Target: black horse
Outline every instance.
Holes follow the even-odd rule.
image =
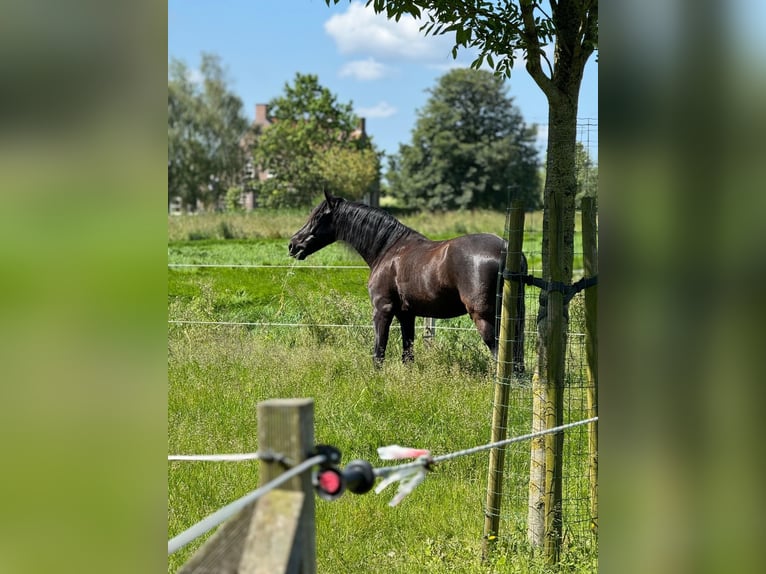
[[[385,211],[325,194],[325,199],[313,210],[305,224],[292,237],[288,246],[290,256],[300,260],[338,240],[349,244],[362,256],[371,269],[368,288],[373,308],[373,322],[375,333],[374,360],[379,366],[384,358],[392,321],[395,316],[401,325],[404,363],[413,360],[413,347],[415,335],[415,317],[453,318],[468,313],[490,351],[496,353],[495,323],[498,275],[503,266],[504,239],[492,234],[470,234],[443,241],[433,241],[403,224]],[[513,354],[516,371],[523,371],[523,343],[524,303],[522,290],[519,305],[519,321],[516,332],[520,334],[514,344]],[[526,273],[526,259],[522,256],[522,272]]]

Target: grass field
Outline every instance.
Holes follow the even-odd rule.
[[[277,212],[254,215],[169,217],[169,263],[258,264],[272,268],[173,268],[168,271],[169,320],[312,324],[310,328],[169,324],[168,337],[168,453],[216,453],[257,451],[256,403],[269,398],[312,397],[315,402],[315,437],[318,443],[332,444],[342,450],[344,463],[358,457],[382,466],[375,448],[393,443],[430,449],[435,456],[488,442],[493,391],[492,360],[467,318],[438,323],[468,330],[439,330],[433,345],[426,346],[418,335],[413,366],[399,363],[400,339],[394,324],[385,368],[374,370],[371,359],[372,335],[365,269],[308,270],[304,265],[361,265],[360,258],[343,246],[334,245],[297,264],[287,257],[286,238],[303,224],[306,213]],[[316,501],[318,572],[355,572],[553,572],[542,559],[533,557],[519,542],[501,539],[499,553],[486,563],[480,561],[488,454],[482,453],[445,463],[396,508],[387,506],[395,489],[359,496],[348,493],[335,502]],[[172,462],[168,467],[168,538],[174,536],[198,520],[257,486],[257,462],[235,463]],[[475,231],[504,232],[504,214],[483,213],[404,216],[404,222],[434,238]],[[557,572],[595,572],[597,557],[596,549],[585,546],[567,552]],[[199,540],[169,557],[168,572],[175,572],[203,541]],[[528,432],[524,412],[512,413],[513,434]],[[529,445],[522,443],[508,460],[521,460]],[[525,468],[511,468],[508,473],[524,476]],[[346,328],[321,327],[335,324],[354,325]]]

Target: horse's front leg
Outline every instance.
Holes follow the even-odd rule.
[[[393,318],[392,307],[390,304],[377,306],[376,307],[373,314],[373,324],[375,332],[375,337],[373,359],[375,366],[380,367],[384,361],[389,335],[390,326]]]
[[[415,337],[415,316],[408,314],[399,314],[398,317],[401,327],[403,351],[402,356],[402,363],[414,362],[414,354],[413,350]]]

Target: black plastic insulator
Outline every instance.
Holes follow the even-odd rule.
[[[343,470],[343,474],[345,483],[348,490],[356,494],[363,494],[369,492],[373,487],[375,483],[375,477],[372,465],[368,461],[362,460],[352,460]]]

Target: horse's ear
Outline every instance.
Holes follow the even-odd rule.
[[[324,192],[325,198],[328,204],[331,209],[335,207],[336,205],[342,201],[343,201],[342,198],[337,197],[332,195],[330,192],[325,189]]]

